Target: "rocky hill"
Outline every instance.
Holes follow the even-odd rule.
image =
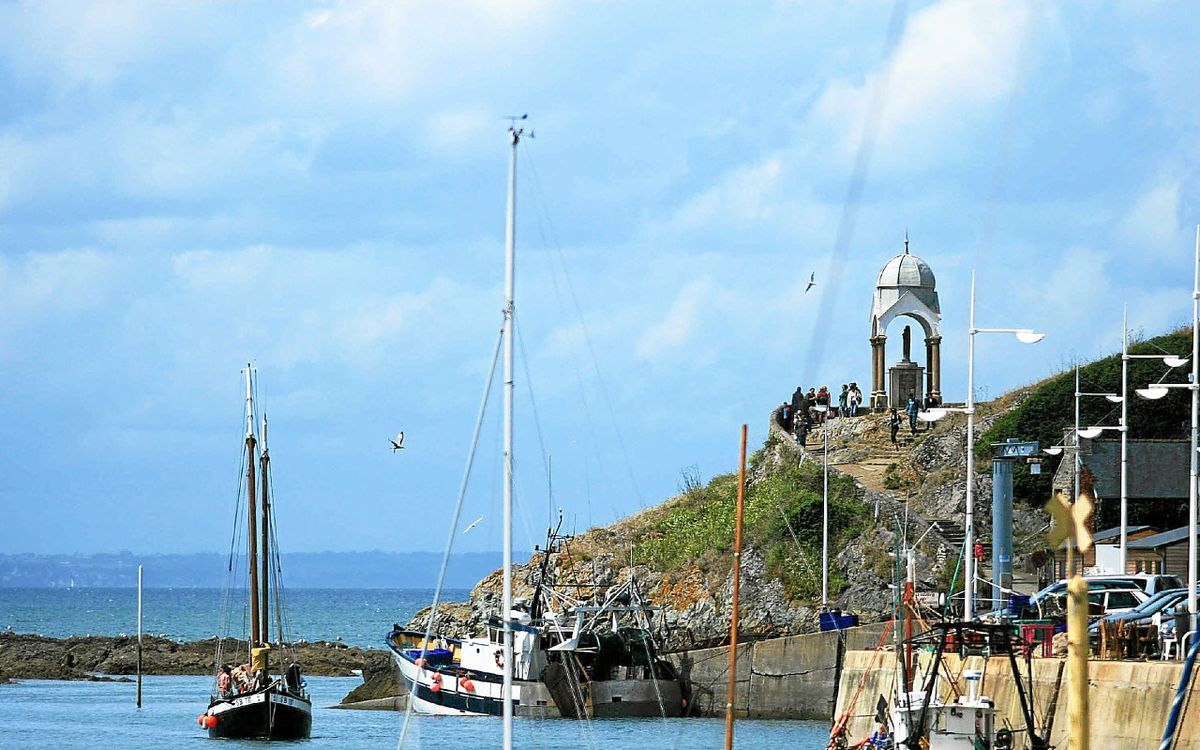
[[[953,579],[961,591],[962,520],[965,508],[965,416],[955,413],[911,436],[905,425],[899,446],[892,446],[885,414],[833,420],[809,434],[806,448],[781,429],[772,414],[769,438],[748,460],[740,638],[770,637],[815,631],[820,603],[820,561],[823,445],[828,436],[830,472],[831,551],[830,594],[836,606],[869,620],[887,617],[893,606],[894,583],[899,575],[892,553],[899,534],[918,539],[917,572],[922,586],[946,591]],[[643,592],[657,607],[661,641],[670,651],[726,643],[732,583],[731,561],[737,476],[728,474],[715,477],[706,485],[686,480],[682,492],[659,506],[575,538],[553,560],[559,584],[585,598],[598,597],[635,574]],[[1073,421],[1073,371],[1062,373],[976,406],[976,528],[979,541],[990,546],[991,444],[1012,436],[1055,445]],[[1055,463],[1048,463],[1039,476],[1017,469],[1014,517],[1015,569],[1030,569],[1029,557],[1042,549],[1043,511]],[[498,570],[477,584],[468,601],[443,605],[436,627],[442,633],[462,635],[479,633],[487,616],[499,611],[501,576]],[[1174,396],[1133,412],[1148,437],[1177,430],[1185,401]],[[1119,390],[1119,355],[1090,363],[1083,371],[1085,390]],[[1186,352],[1178,332],[1137,344],[1131,351]],[[529,598],[536,559],[514,570],[515,598]],[[1131,384],[1159,379],[1164,366],[1144,361],[1131,368]],[[1085,415],[1095,423],[1111,424],[1101,404]],[[420,612],[409,625],[423,628],[429,612]]]

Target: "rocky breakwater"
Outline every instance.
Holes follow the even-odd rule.
[[[58,639],[35,635],[0,633],[0,679],[57,679],[70,680],[93,679],[98,675],[135,675],[137,667],[137,638],[129,636],[92,636]],[[159,637],[145,636],[143,640],[143,673],[162,675],[203,675],[216,673],[216,639],[187,642],[178,642]],[[328,642],[299,643],[288,651],[288,658],[301,664],[305,674],[324,676],[346,676],[388,657],[383,652]],[[232,661],[248,652],[246,641],[226,641],[224,652],[226,661]]]

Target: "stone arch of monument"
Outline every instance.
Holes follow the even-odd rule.
[[[913,392],[920,400],[926,393],[941,402],[940,375],[941,313],[934,274],[928,264],[917,256],[910,254],[906,237],[904,252],[888,261],[879,274],[874,295],[871,317],[872,377],[871,404],[874,409],[885,409],[891,406],[902,406],[909,392]],[[886,358],[886,335],[889,324],[901,317],[911,318],[919,323],[925,339],[925,363],[923,368],[911,360],[909,327],[905,326],[902,360],[888,369]]]

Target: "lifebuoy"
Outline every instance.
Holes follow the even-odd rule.
[[[439,693],[442,688],[442,675],[435,672],[432,678],[431,690],[435,693]]]
[[[495,663],[498,668],[504,668],[504,650],[497,650],[495,653]]]
[[[475,687],[472,681],[468,677],[464,677],[459,680],[459,685],[465,690],[469,692],[475,692]]]

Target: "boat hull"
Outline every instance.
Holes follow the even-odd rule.
[[[311,700],[273,687],[259,692],[213,703],[206,713],[216,719],[216,724],[208,729],[209,737],[238,739],[247,738],[281,740],[310,738],[312,719]]]

